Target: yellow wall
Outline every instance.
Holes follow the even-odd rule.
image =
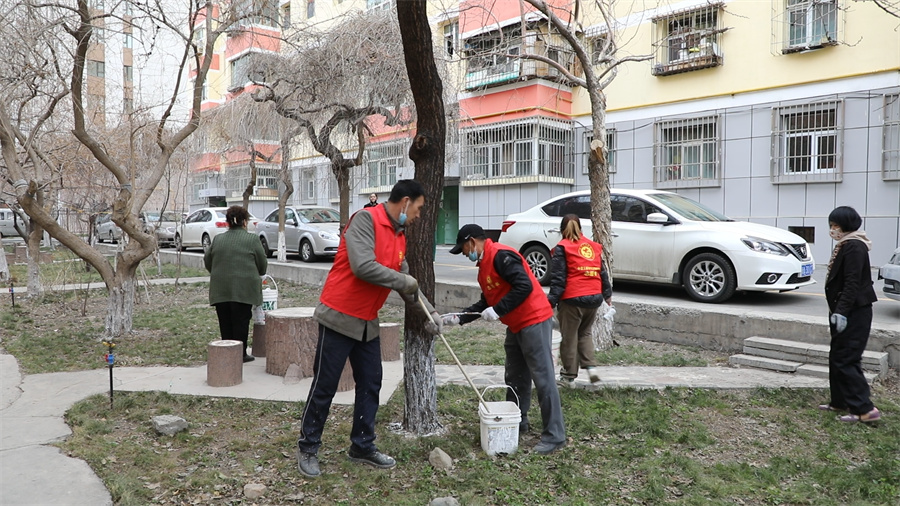
[[[719,44],[725,61],[721,66],[673,75],[656,77],[651,74],[651,61],[626,63],[610,86],[606,89],[609,110],[624,109],[760,90],[883,72],[900,72],[900,20],[889,15],[870,2],[856,2],[840,0],[840,6],[846,8],[843,14],[841,44],[803,53],[781,54],[773,39],[773,31],[781,27],[774,20],[773,1],[782,6],[783,0],[760,1],[733,0],[726,3],[722,11],[722,26],[731,29],[720,35]],[[651,54],[653,11],[644,11],[643,22],[626,30],[620,40],[624,40],[623,54]],[[590,108],[584,90],[578,90],[575,103],[576,115],[589,115]]]

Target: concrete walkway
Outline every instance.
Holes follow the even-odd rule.
[[[18,505],[78,505],[95,506],[113,504],[109,492],[85,462],[62,454],[52,443],[65,440],[71,433],[62,416],[74,403],[91,395],[108,392],[108,369],[21,376],[16,359],[10,355],[0,355],[0,505]],[[265,358],[244,365],[242,383],[232,387],[210,388],[206,383],[206,367],[123,367],[114,369],[114,388],[119,391],[162,391],[177,394],[243,398],[294,402],[305,400],[311,383],[309,378],[293,382],[265,373]],[[602,367],[602,382],[592,386],[584,376],[577,379],[576,386],[586,389],[613,387],[659,388],[680,387],[729,389],[766,388],[827,388],[827,380],[758,370],[717,367]],[[466,372],[477,387],[503,384],[503,368],[499,366],[466,366]],[[384,363],[384,381],[381,400],[384,404],[400,385],[403,369],[402,360]],[[436,369],[437,384],[468,384],[457,366],[439,365]],[[336,394],[336,404],[353,404],[353,391]]]

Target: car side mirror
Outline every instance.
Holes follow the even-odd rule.
[[[669,220],[668,216],[662,213],[650,213],[647,217],[647,223],[665,224],[669,224]]]

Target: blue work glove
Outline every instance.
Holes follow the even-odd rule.
[[[493,307],[489,307],[481,313],[481,317],[486,321],[495,321],[499,319],[499,315],[496,312]]]
[[[831,315],[830,320],[831,324],[833,324],[837,333],[842,333],[846,329],[847,325],[847,318],[840,314],[835,313]]]

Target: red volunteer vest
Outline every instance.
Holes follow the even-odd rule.
[[[370,283],[356,277],[350,266],[346,248],[346,241],[341,240],[332,268],[327,277],[320,298],[320,302],[337,311],[367,321],[375,319],[392,289]],[[397,236],[383,204],[375,207],[361,209],[357,212],[367,212],[372,215],[375,240],[375,261],[389,268],[400,272],[406,249],[406,240],[404,232]]]
[[[493,266],[495,256],[498,251],[505,250],[513,252],[519,256],[531,281],[533,289],[524,302],[510,312],[500,318],[503,323],[507,325],[513,333],[517,333],[525,327],[542,322],[552,317],[553,311],[544,292],[525,261],[517,251],[506,245],[495,243],[490,239],[486,239],[483,256],[479,263],[478,282],[489,305],[494,307],[511,290],[512,286],[500,277]]]
[[[594,295],[602,292],[601,266],[602,252],[602,245],[583,237],[578,242],[564,239],[558,244],[564,248],[567,268],[566,287],[561,297],[562,300],[588,295]]]

